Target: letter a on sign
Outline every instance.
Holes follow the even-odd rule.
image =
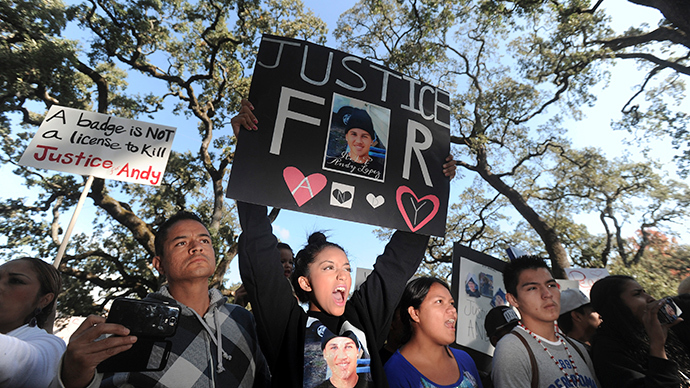
[[[315,173],[305,177],[303,173],[297,168],[291,166],[285,168],[283,172],[284,179],[290,191],[298,206],[301,206],[310,200],[315,196],[326,186],[327,180],[323,174]]]

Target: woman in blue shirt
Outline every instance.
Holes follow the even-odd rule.
[[[419,388],[423,387],[482,388],[476,365],[466,352],[447,346],[455,341],[455,328],[457,313],[448,285],[440,279],[433,277],[421,277],[409,282],[404,291],[399,307],[404,329],[401,348],[392,356],[385,366],[385,371],[391,388],[402,387]]]

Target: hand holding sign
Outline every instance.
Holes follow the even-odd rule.
[[[234,135],[237,137],[241,128],[244,128],[248,130],[256,130],[259,128],[255,125],[259,123],[258,121],[253,113],[254,107],[247,99],[241,99],[241,108],[239,112],[236,116],[231,119],[231,125],[233,129]]]
[[[456,173],[457,165],[455,160],[454,160],[452,155],[448,155],[446,159],[445,158],[446,162],[443,166],[443,174],[451,180],[455,178]]]

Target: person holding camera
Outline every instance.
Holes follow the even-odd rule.
[[[592,357],[596,373],[602,388],[625,387],[655,387],[682,388],[690,387],[690,359],[683,346],[668,329],[683,320],[677,317],[672,323],[661,323],[658,317],[660,310],[664,308],[665,300],[658,301],[648,294],[632,277],[620,275],[612,275],[599,280],[593,285],[590,295],[592,306],[600,315],[603,320],[592,341]]]
[[[180,315],[175,334],[165,339],[171,343],[170,355],[164,369],[156,371],[97,373],[97,366],[103,361],[132,347],[138,339],[130,334],[129,329],[119,324],[107,323],[103,317],[89,316],[71,337],[54,385],[68,388],[105,386],[114,387],[264,387],[270,385],[270,376],[266,362],[258,344],[255,323],[251,313],[239,306],[226,303],[225,297],[216,289],[208,289],[208,280],[215,270],[215,255],[210,234],[198,216],[188,212],[179,212],[161,225],[156,235],[153,265],[161,275],[166,276],[167,282],[158,292],[149,295],[145,300],[163,302],[180,307]],[[154,347],[152,354],[163,351]],[[103,339],[103,335],[113,335]]]
[[[44,327],[52,326],[52,321],[48,322],[48,318],[55,308],[56,300],[61,288],[61,280],[59,272],[51,265],[39,259],[27,257],[10,261],[0,266],[0,387],[43,387],[48,385],[56,371],[59,360],[65,349],[65,342],[57,336],[47,333]]]

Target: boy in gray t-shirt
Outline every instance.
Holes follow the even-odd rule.
[[[555,322],[560,314],[560,292],[558,284],[551,274],[544,260],[535,256],[524,256],[514,260],[507,265],[503,272],[504,281],[507,292],[507,300],[520,312],[521,322],[511,333],[503,337],[497,344],[493,359],[492,376],[494,386],[503,388],[520,387],[591,387],[595,388],[599,386],[589,356],[584,348],[577,345],[563,334],[558,332]]]

